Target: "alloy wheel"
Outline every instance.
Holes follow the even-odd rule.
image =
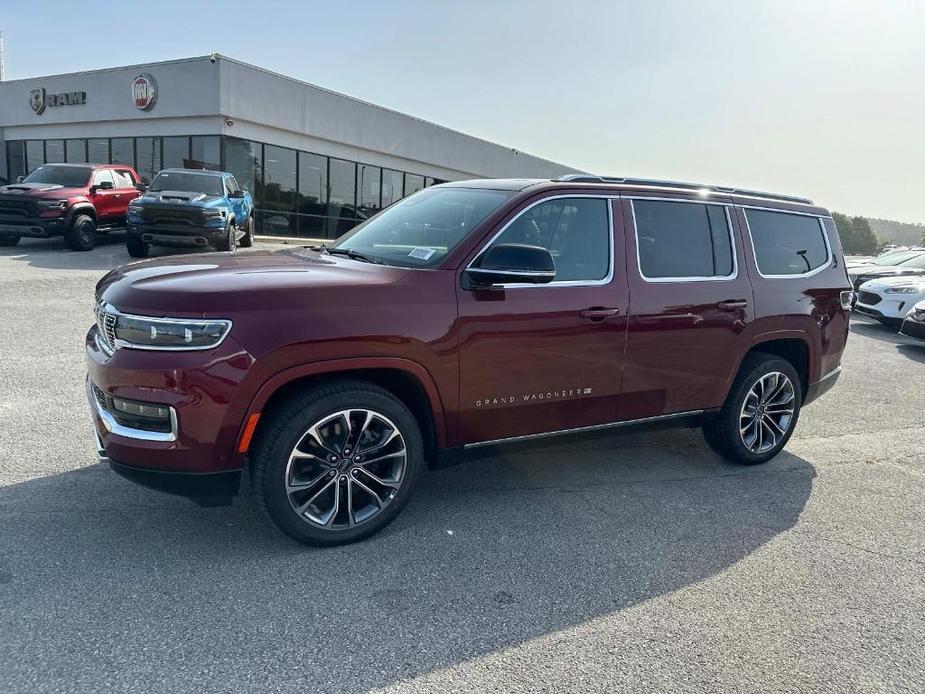
[[[331,530],[348,529],[367,522],[380,513],[392,502],[402,485],[407,462],[407,450],[404,438],[395,424],[382,414],[368,409],[358,408],[340,411],[325,417],[308,428],[291,452],[285,471],[285,488],[291,507],[302,520],[314,526]]]
[[[743,444],[753,453],[762,454],[776,447],[787,434],[793,422],[795,395],[793,384],[788,376],[777,371],[763,375],[756,381],[746,395],[740,413],[740,434]]]

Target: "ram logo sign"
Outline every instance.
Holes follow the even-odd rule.
[[[77,91],[47,94],[44,88],[30,90],[30,106],[36,115],[40,115],[44,113],[47,107],[52,107],[78,105],[82,105],[86,104],[86,92],[82,91]]]

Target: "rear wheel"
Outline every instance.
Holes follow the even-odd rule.
[[[755,353],[748,356],[743,363],[738,376],[718,416],[703,427],[706,440],[713,450],[728,460],[743,464],[759,464],[771,459],[783,449],[792,434],[798,420],[802,399],[801,383],[798,373],[790,362],[770,354]]]
[[[0,246],[6,246],[4,247],[14,246],[18,244],[21,238],[18,234],[13,236],[0,236]]]
[[[96,241],[96,223],[94,219],[88,215],[83,214],[79,214],[74,217],[69,228],[65,234],[65,240],[70,249],[77,251],[88,251],[94,248]]]
[[[145,258],[148,256],[150,249],[150,244],[143,242],[139,236],[129,235],[126,239],[127,250],[130,256],[134,258]]]
[[[409,498],[423,466],[423,444],[418,423],[406,406],[389,392],[370,383],[353,381],[316,386],[287,400],[268,415],[253,449],[255,491],[260,508],[278,528],[300,542],[321,546],[337,545],[356,541],[378,532],[396,517]]]
[[[248,248],[252,247],[254,238],[254,229],[255,223],[254,216],[250,215],[246,223],[245,232],[240,241],[241,247]]]

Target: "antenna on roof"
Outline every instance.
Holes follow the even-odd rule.
[[[5,77],[5,62],[4,39],[4,35],[2,31],[0,31],[0,82],[4,81]]]

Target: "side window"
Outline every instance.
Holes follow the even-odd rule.
[[[131,174],[128,170],[112,170],[111,172],[113,176],[115,187],[123,189],[133,188],[135,184]]]
[[[612,241],[607,207],[610,203],[609,199],[583,198],[562,198],[547,201],[529,208],[512,221],[493,244],[516,243],[540,246],[549,250],[555,260],[556,272],[555,281],[594,281],[606,278],[610,269],[610,249]]]
[[[229,192],[237,191],[241,189],[236,180],[233,176],[229,176],[226,180],[228,186]]]
[[[815,217],[752,209],[746,209],[745,214],[755,253],[758,268],[762,275],[798,275],[805,274],[821,267],[827,263],[829,256],[823,229],[819,219]]]
[[[691,279],[732,277],[735,272],[732,239],[724,207],[720,205],[680,202],[644,200],[632,200],[640,271],[645,279]]]
[[[108,182],[112,183],[114,188],[117,187],[114,179],[113,178],[111,170],[107,169],[100,169],[95,172],[93,178],[93,185],[99,185],[104,182]]]

